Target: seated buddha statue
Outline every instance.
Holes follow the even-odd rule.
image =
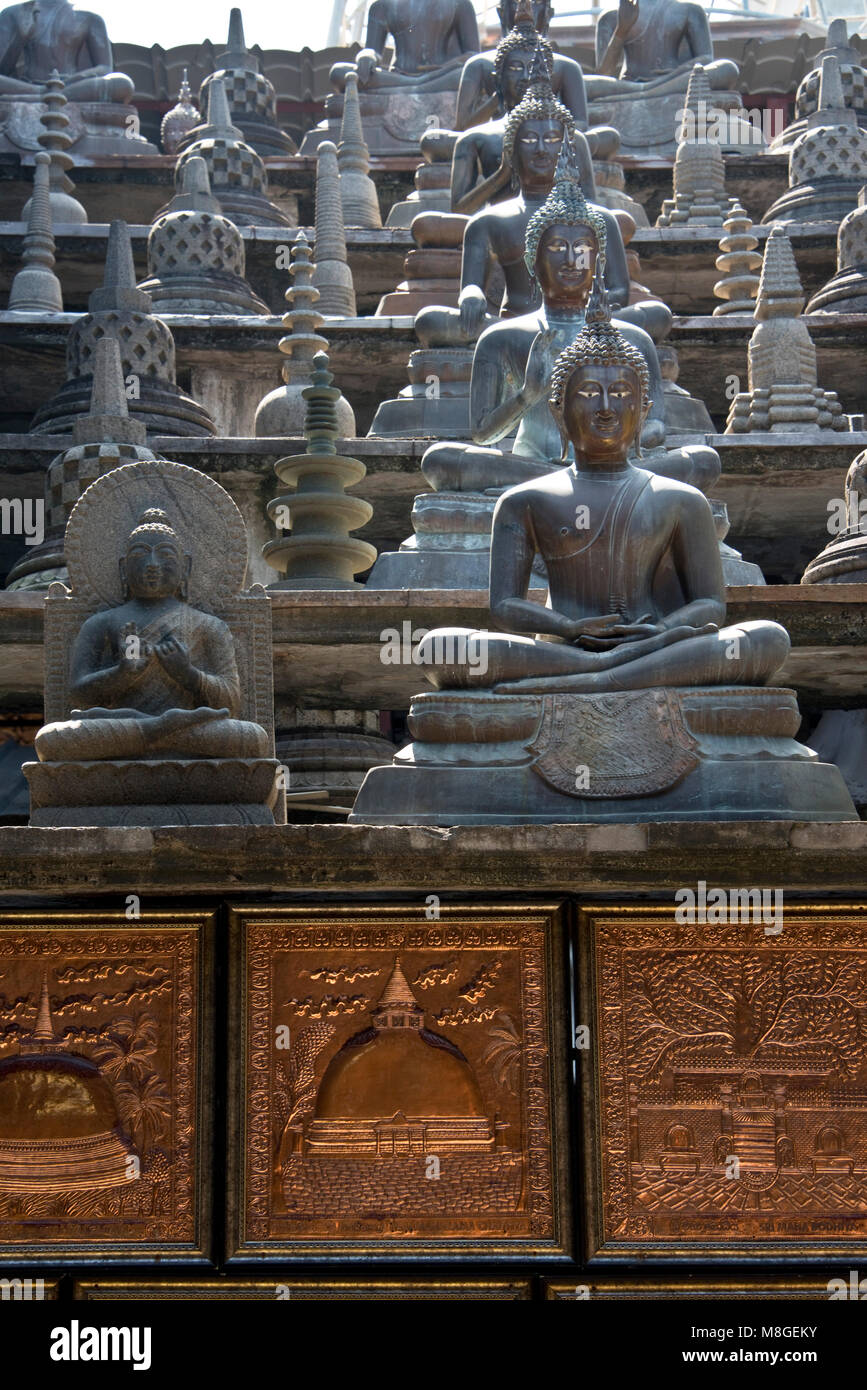
[[[121,580],[125,597],[120,605],[98,611],[84,621],[73,647],[69,696],[79,703],[66,720],[45,725],[36,736],[35,747],[40,762],[123,760],[263,758],[271,755],[268,734],[260,725],[237,718],[242,696],[232,634],[223,620],[189,605],[184,595],[192,566],[165,511],[150,507],[130,532],[121,564]]]
[[[472,0],[374,0],[368,15],[365,46],[357,55],[355,63],[336,63],[329,72],[332,85],[339,91],[344,91],[347,72],[356,71],[360,90],[407,88],[431,92],[455,86],[465,58],[480,51],[478,22]],[[383,66],[383,56],[389,36],[393,38],[394,56],[390,67]]]
[[[682,0],[619,0],[618,9],[603,12],[596,23],[596,57],[598,73],[585,79],[589,100],[622,94],[644,96],[686,91],[689,75],[695,63],[703,64],[712,90],[731,90],[739,77],[737,65],[727,60],[714,60],[709,23],[703,6]]]
[[[463,132],[502,113],[504,92],[498,88],[504,77],[512,87],[522,79],[522,67],[526,91],[528,67],[537,38],[541,40],[546,53],[550,56],[551,83],[554,93],[571,112],[577,124],[582,127],[588,120],[583,70],[577,61],[553,50],[547,38],[554,7],[549,0],[505,0],[498,8],[502,37],[496,49],[477,53],[465,61],[460,80],[456,127]]]
[[[35,101],[42,97],[45,85],[55,69],[63,80],[66,98],[81,102],[129,103],[135,86],[128,76],[113,71],[112,51],[104,21],[99,15],[76,9],[66,0],[28,0],[0,11],[0,95]]]

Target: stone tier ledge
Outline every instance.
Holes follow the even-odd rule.
[[[677,889],[703,879],[713,886],[760,886],[822,900],[864,895],[867,824],[857,821],[831,824],[765,822],[457,827],[450,828],[313,825],[266,827],[55,829],[0,827],[0,907],[61,895],[68,906],[98,897],[101,909],[116,905],[119,912],[129,891],[165,899],[193,895],[224,901],[252,893],[306,898],[331,892],[381,900],[387,895],[468,895],[577,893],[587,897],[658,894],[663,902]]]

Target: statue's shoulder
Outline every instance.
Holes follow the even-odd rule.
[[[679,507],[686,516],[709,509],[709,504],[703,493],[693,485],[677,479],[671,478],[642,469],[648,475],[653,495],[664,499],[671,504]]]

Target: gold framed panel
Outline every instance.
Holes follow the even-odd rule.
[[[143,911],[132,921],[123,911],[50,911],[0,912],[0,1268],[38,1263],[209,1263],[213,1020],[212,1001],[214,913],[206,911]]]
[[[530,1281],[416,1279],[409,1281],[381,1280],[308,1280],[282,1277],[276,1274],[272,1280],[177,1282],[154,1284],[117,1281],[75,1282],[74,1297],[77,1301],[348,1301],[356,1300],[373,1301],[509,1301],[532,1300]]]
[[[867,913],[865,904],[784,904],[782,931],[758,921],[678,923],[674,907],[584,905],[578,910],[579,1018],[590,1027],[590,1047],[580,1055],[584,1120],[586,1247],[589,1261],[795,1262],[862,1258],[867,1252]]]
[[[827,1281],[816,1276],[790,1277],[777,1281],[766,1278],[718,1280],[679,1280],[598,1278],[594,1273],[572,1279],[545,1279],[544,1284],[545,1301],[697,1301],[701,1302],[771,1300],[829,1301]]]
[[[229,1260],[308,1257],[328,1260],[363,1254],[390,1260],[423,1256],[444,1258],[562,1257],[571,1251],[567,1126],[566,1035],[561,904],[443,905],[434,910],[424,906],[269,907],[239,906],[231,909],[232,1016],[229,1041],[232,1065],[229,1153]]]

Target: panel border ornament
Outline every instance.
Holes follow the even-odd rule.
[[[786,901],[782,930],[751,921],[699,924],[676,921],[674,905],[637,906],[595,902],[578,904],[575,931],[575,953],[579,968],[575,992],[577,1016],[590,1027],[590,1046],[579,1054],[584,1167],[584,1252],[591,1267],[618,1262],[664,1265],[683,1263],[804,1265],[863,1258],[867,1253],[867,1212],[857,1219],[860,1230],[850,1239],[831,1233],[821,1235],[823,1222],[834,1223],[832,1213],[815,1217],[816,1235],[785,1231],[785,1214],[767,1220],[776,1229],[736,1239],[711,1231],[699,1236],[700,1216],[675,1214],[671,1219],[687,1227],[687,1233],[660,1234],[630,1200],[632,1179],[630,1105],[623,1009],[626,988],[624,951],[641,947],[670,951],[735,952],[750,947],[773,953],[803,950],[862,950],[867,969],[867,902],[811,903]],[[749,1171],[745,1181],[756,1194],[769,1189],[771,1174]],[[743,1073],[781,1071],[781,1064],[758,1061],[743,1066]],[[568,1281],[571,1285],[591,1282],[590,1276]]]
[[[424,905],[258,906],[247,904],[230,906],[230,1093],[227,1180],[229,1203],[227,1263],[300,1258],[323,1261],[374,1256],[389,1264],[424,1257],[448,1261],[471,1258],[479,1262],[514,1257],[560,1260],[570,1255],[573,1246],[568,1162],[567,1039],[562,900],[520,904],[441,903],[433,920]],[[334,946],[401,951],[458,947],[463,929],[475,934],[475,949],[492,949],[494,933],[510,932],[509,949],[525,946],[521,971],[526,1031],[524,1053],[529,1195],[534,1233],[513,1237],[337,1235],[306,1234],[294,1238],[268,1235],[273,1153],[271,1110],[271,957],[275,944],[296,950]]]

